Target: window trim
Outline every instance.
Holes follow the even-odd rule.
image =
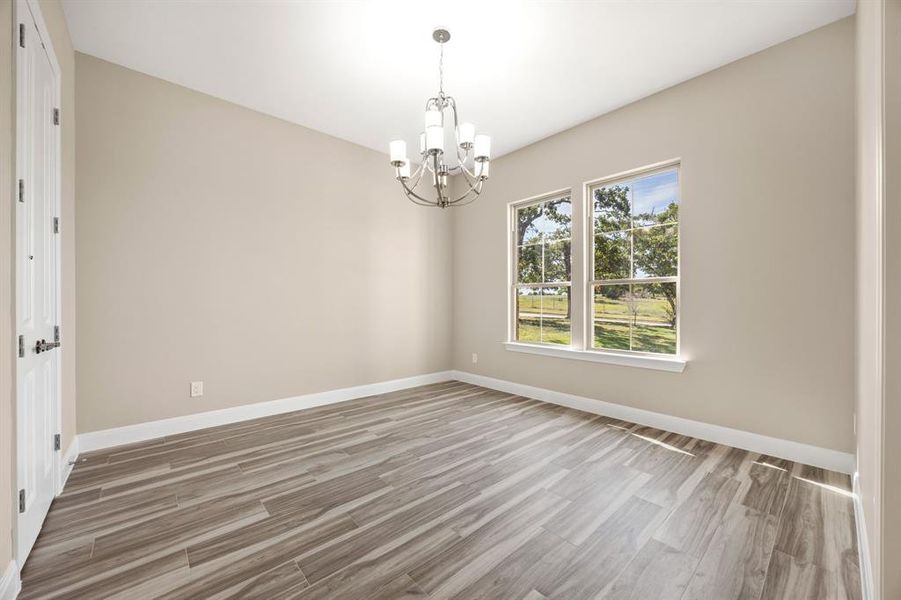
[[[681,361],[681,277],[682,267],[681,254],[682,182],[681,159],[677,158],[588,181],[583,184],[583,235],[584,293],[585,311],[582,319],[584,328],[583,335],[584,345],[581,351],[622,356],[651,357],[661,357]],[[648,176],[667,171],[674,168],[677,172],[679,211],[679,219],[676,223],[678,235],[677,242],[677,272],[675,276],[619,279],[613,280],[594,280],[594,229],[592,189],[622,181]],[[676,283],[676,350],[675,354],[656,353],[630,350],[594,348],[594,309],[593,294],[595,285],[634,284],[639,278],[641,283]]]
[[[688,361],[682,354],[681,342],[682,210],[682,158],[674,158],[649,165],[582,182],[582,193],[579,199],[573,193],[574,187],[564,187],[511,202],[507,204],[507,329],[504,345],[507,351],[674,372],[682,372]],[[676,354],[668,354],[597,348],[593,347],[594,234],[592,188],[622,180],[661,172],[675,167],[678,171],[679,217],[677,224],[679,235],[677,250],[677,276],[642,278],[648,282],[675,281],[678,299],[676,309],[677,329]],[[525,342],[516,340],[517,262],[516,231],[517,223],[516,212],[519,208],[568,195],[572,203],[571,241],[572,272],[569,286],[574,292],[571,296],[571,345],[566,345],[543,342]],[[609,280],[602,283],[629,283],[631,280]],[[576,247],[577,242],[581,242],[581,248]],[[576,292],[581,285],[582,293]]]
[[[503,343],[508,351],[601,363],[681,373],[687,364],[686,360],[678,356],[659,354],[646,354],[638,352],[628,352],[620,353],[608,350],[582,350],[566,346],[549,344],[536,344],[516,341]]]
[[[573,218],[570,224],[570,252],[572,256],[574,250],[573,246],[577,239],[573,230],[575,217],[577,211],[572,192],[572,188],[567,187],[508,203],[508,230],[508,277],[507,308],[508,312],[507,335],[506,339],[513,343],[534,345],[539,347],[558,348],[573,348],[572,344],[576,335],[574,324],[574,312],[571,305],[570,310],[573,317],[570,322],[570,345],[555,344],[548,342],[522,342],[516,339],[516,323],[517,291],[518,287],[569,287],[573,292],[570,296],[571,300],[578,293],[573,280],[574,273],[570,272],[570,281],[565,283],[559,281],[557,284],[545,283],[530,284],[517,282],[518,262],[517,240],[516,235],[517,222],[516,213],[521,208],[569,196]]]

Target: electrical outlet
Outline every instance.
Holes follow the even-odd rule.
[[[203,381],[192,381],[190,385],[190,397],[199,397],[203,395]]]
[[[476,353],[472,353],[472,363],[474,364],[478,363],[478,354]]]

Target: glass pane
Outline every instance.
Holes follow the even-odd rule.
[[[632,333],[632,350],[637,351],[670,354],[676,354],[676,283],[658,283],[656,284],[636,284],[632,286],[632,295],[634,299],[635,310],[634,325]]]
[[[594,224],[595,232],[618,231],[631,228],[630,191],[629,185],[614,185],[592,189]]]
[[[545,238],[547,240],[554,240],[569,239],[571,235],[572,205],[570,197],[566,197],[550,201],[544,204],[544,219],[543,223]]]
[[[541,342],[541,303],[540,288],[518,288],[517,295],[516,339],[520,341],[529,342]]]
[[[571,263],[570,240],[547,243],[544,248],[544,282],[569,282],[571,278]]]
[[[544,287],[542,291],[542,298],[541,341],[547,343],[571,345],[570,291],[570,287]]]
[[[598,348],[626,350],[630,350],[630,311],[628,302],[629,298],[629,285],[602,285],[595,286],[594,295],[594,309],[593,314],[594,324],[594,347]]]
[[[634,230],[634,278],[677,276],[678,260],[678,226],[674,224]]]
[[[517,283],[542,283],[542,255],[543,253],[541,244],[534,244],[518,248],[517,277]]]
[[[543,204],[537,204],[517,209],[517,245],[539,242],[543,236],[543,232],[547,227],[545,223],[543,208]]]
[[[678,221],[678,172],[676,168],[637,179],[632,184],[632,212],[635,227],[645,226]]]
[[[602,234],[595,236],[594,257],[595,272],[594,279],[598,280],[619,279],[626,279],[630,277],[630,232],[617,232],[613,233]]]

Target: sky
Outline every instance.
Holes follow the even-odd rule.
[[[633,192],[633,214],[658,213],[665,209],[672,202],[678,202],[678,172],[675,168],[634,180],[631,185]]]

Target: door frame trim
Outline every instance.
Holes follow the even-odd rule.
[[[62,73],[49,30],[43,17],[38,0],[16,0],[13,18],[14,37],[18,37],[18,25],[30,16],[33,20],[55,76],[55,103],[62,109]],[[55,214],[61,219],[62,149],[62,120],[68,115],[61,115],[60,124],[54,131],[55,168],[52,175]],[[64,232],[61,227],[54,245],[56,265],[55,283],[56,291],[56,324],[62,328],[62,240]],[[56,359],[56,396],[53,409],[54,430],[62,433],[62,382],[63,348],[59,347]],[[18,181],[20,160],[23,151],[19,144],[18,132],[20,109],[17,85],[13,87],[15,152],[14,178]],[[61,493],[67,471],[64,467],[64,455],[61,450],[54,455],[52,480],[54,485],[54,495]],[[16,517],[13,521],[13,552],[20,570],[24,565],[27,556],[19,556],[19,513],[13,508]],[[11,495],[15,497],[20,484],[18,470],[19,441],[17,436],[12,448],[15,458],[12,464],[11,480],[15,487]],[[15,383],[13,409],[13,431],[18,430],[18,363],[15,361],[12,375]],[[18,227],[13,223],[12,239],[13,269],[17,270]],[[14,274],[12,278],[11,303],[13,314],[18,315],[16,303],[18,283],[18,277]],[[15,43],[15,82],[19,81],[19,45]],[[14,336],[19,335],[16,329]]]

